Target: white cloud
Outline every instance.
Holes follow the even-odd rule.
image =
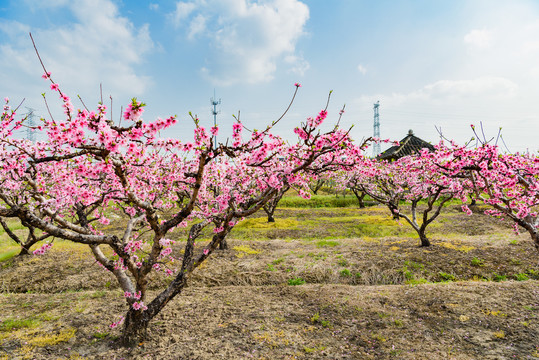
[[[517,3],[492,9],[492,13],[484,14],[473,22],[484,25],[468,32],[464,37],[464,41],[470,51],[463,54],[461,75],[468,77],[473,74],[477,76],[485,76],[502,77],[510,79],[523,87],[528,87],[532,90],[536,88],[537,60],[539,56],[539,23],[536,6],[524,6],[524,3],[516,4]]]
[[[155,11],[159,9],[159,4],[157,3],[150,3],[149,5],[149,9]]]
[[[237,83],[256,83],[270,81],[277,69],[277,63],[281,60],[291,65],[290,71],[300,74],[305,72],[309,66],[308,62],[295,54],[297,41],[304,33],[304,27],[309,17],[309,8],[298,0],[271,0],[256,2],[249,0],[196,0],[192,2],[178,2],[173,17],[176,25],[180,27],[190,39],[203,34],[208,39],[210,54],[201,72],[210,80],[219,85],[231,85]],[[182,19],[184,24],[190,24],[183,29]]]
[[[191,41],[192,40],[198,35],[203,33],[206,29],[206,19],[203,15],[199,14],[192,20],[189,27],[189,32],[188,37]]]
[[[484,29],[475,29],[472,30],[464,36],[464,42],[470,45],[480,48],[489,48],[492,44],[492,39],[493,35],[491,31]]]
[[[26,34],[26,35],[30,32],[31,28],[29,25],[24,24],[14,21],[2,21],[4,22],[0,22],[0,32],[2,32],[5,34],[6,38],[13,38],[18,36],[21,34]]]
[[[486,99],[491,101],[514,98],[518,92],[518,85],[508,79],[496,77],[482,77],[478,78],[465,80],[440,80],[416,90],[406,93],[379,94],[371,96],[364,96],[357,100],[359,103],[368,104],[376,99],[383,99],[385,102],[395,106],[408,104],[412,102],[425,102],[450,105],[463,100],[472,102],[480,100],[482,103]]]
[[[287,55],[284,59],[285,63],[286,63],[290,65],[288,72],[296,74],[300,76],[303,76],[310,67],[310,66],[309,62],[305,60],[302,56],[291,55]]]
[[[367,73],[367,69],[361,64],[359,64],[358,67],[357,66],[359,72],[363,75],[365,75]]]
[[[76,0],[67,4],[57,1],[55,5],[60,6],[65,5],[73,16],[73,22],[44,29],[32,29],[33,35],[42,58],[48,70],[52,72],[54,78],[69,95],[74,96],[79,92],[91,91],[94,96],[99,90],[99,84],[103,83],[105,92],[114,96],[136,96],[142,94],[150,82],[149,78],[137,74],[134,66],[144,61],[144,56],[153,46],[147,24],[137,28],[126,18],[120,15],[116,6],[109,0]],[[31,79],[39,79],[42,71],[28,37],[29,26],[13,22],[0,27],[0,31],[7,35],[6,42],[0,41],[0,66],[5,69],[12,68],[15,73],[31,74]],[[40,82],[42,92],[46,85]],[[12,83],[18,83],[15,78]],[[1,76],[2,81],[7,80]]]
[[[179,26],[182,24],[182,20],[186,19],[198,6],[196,2],[184,2],[180,1],[176,3],[176,8],[175,10],[170,16],[175,26]]]
[[[518,88],[517,84],[507,79],[498,77],[482,77],[470,80],[441,80],[426,86],[421,91],[430,98],[438,99],[445,98],[468,97],[477,97],[477,96],[494,98],[499,97],[514,97]]]

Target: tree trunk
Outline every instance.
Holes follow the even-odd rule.
[[[131,346],[141,342],[145,340],[147,335],[147,330],[149,323],[151,319],[147,315],[147,311],[137,310],[130,308],[125,318],[124,323],[123,332],[121,338],[122,345],[127,346]]]
[[[226,240],[227,239],[222,239],[219,244],[219,250],[225,250],[229,249],[228,244]]]
[[[268,203],[265,205],[264,205],[263,209],[267,215],[268,220],[266,221],[269,223],[275,222],[274,213],[276,208],[276,204],[272,204]],[[273,200],[275,200],[274,198]]]
[[[532,239],[537,250],[539,251],[539,232],[535,227],[533,224],[532,226],[525,227],[528,231]]]
[[[268,217],[268,223],[272,223],[275,222],[274,214],[276,209],[279,202],[287,191],[290,189],[290,185],[285,185],[279,190],[275,196],[262,206],[263,211],[264,210]]]
[[[317,193],[326,182],[326,180],[321,180],[319,178],[315,184],[309,184],[309,187],[314,194],[315,195],[317,195]],[[288,190],[289,186],[288,186],[287,190]]]
[[[352,189],[352,190],[358,201],[359,207],[360,208],[365,208],[364,197],[365,199],[366,193]]]
[[[26,247],[23,245],[21,245],[21,249],[19,254],[17,255],[19,256],[23,256],[30,255],[29,250],[30,246]]]
[[[430,241],[429,240],[426,235],[424,230],[419,230],[418,232],[420,239],[421,242],[420,247],[427,247],[431,245]]]
[[[514,215],[511,211],[504,208],[500,206],[493,206],[498,210],[503,212],[513,219],[516,223],[528,231],[533,242],[537,250],[539,251],[539,217],[533,217],[529,214],[524,218],[520,218]]]
[[[366,207],[363,199],[364,197],[365,196],[361,197],[362,198],[358,199],[359,204],[359,208],[364,208]]]

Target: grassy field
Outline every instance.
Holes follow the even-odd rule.
[[[17,248],[0,232],[0,292],[0,359],[348,359],[539,359],[539,255],[526,235],[516,236],[508,225],[479,213],[468,217],[452,204],[430,228],[431,248],[419,248],[417,235],[407,225],[394,222],[385,208],[378,206],[358,209],[351,205],[308,205],[300,200],[291,200],[276,211],[276,223],[268,223],[261,212],[239,224],[231,235],[229,250],[216,253],[194,275],[187,288],[150,324],[150,339],[131,349],[115,348],[119,330],[108,327],[127,310],[113,276],[98,268],[86,247],[59,241],[45,256],[20,258],[5,255]],[[153,293],[171,280],[155,275],[150,288]],[[179,251],[186,233],[178,231],[172,234],[180,243],[175,251]],[[335,201],[322,196],[318,203]],[[119,225],[112,223],[107,230],[114,231]]]

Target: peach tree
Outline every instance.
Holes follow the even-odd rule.
[[[45,70],[44,78],[50,81],[50,87],[61,99],[65,117],[43,119],[42,124],[34,129],[45,140],[31,141],[14,137],[12,132],[24,125],[24,119],[16,120],[16,111],[6,106],[1,116],[0,131],[0,219],[17,218],[29,231],[31,241],[50,240],[33,252],[41,255],[52,246],[54,239],[62,239],[89,246],[98,264],[114,275],[123,293],[128,308],[124,318],[110,326],[114,327],[123,322],[122,343],[130,344],[145,338],[150,321],[184,288],[192,273],[219,247],[225,247],[225,239],[238,221],[260,209],[284,187],[306,188],[310,176],[319,172],[351,167],[362,148],[353,144],[347,132],[336,126],[327,132],[321,132],[320,126],[327,116],[326,109],[293,130],[298,136],[298,142],[290,145],[272,133],[274,122],[262,131],[251,130],[249,136],[241,136],[245,126],[238,120],[234,125],[231,145],[214,144],[212,140],[219,128],[204,129],[196,117],[192,141],[182,142],[176,139],[162,139],[159,133],[177,123],[176,116],[145,123],[142,118],[145,104],[133,99],[123,114],[122,124],[116,124],[110,119],[105,105],[99,104],[95,110],[75,109],[70,99],[51,78],[51,74]],[[188,226],[189,234],[181,257],[174,255],[170,235],[176,228]],[[162,272],[172,280],[151,299],[147,293],[151,272]],[[205,246],[197,247],[195,241],[204,226],[214,226],[212,239]],[[106,231],[103,227],[111,222],[111,214],[123,214],[122,231]]]

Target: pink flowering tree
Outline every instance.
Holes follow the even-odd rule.
[[[25,238],[23,238],[14,233],[4,218],[0,217],[0,224],[4,230],[7,235],[20,246],[19,256],[30,255],[30,248],[37,243],[45,240],[49,238],[51,234],[38,234],[39,230],[23,221],[21,225],[29,231]],[[45,246],[47,247],[35,250],[35,254],[45,251],[49,246]]]
[[[372,159],[366,159],[349,179],[347,184],[350,189],[367,194],[376,201],[387,206],[395,220],[404,219],[418,234],[421,246],[430,246],[431,244],[426,232],[428,226],[438,217],[447,201],[457,196],[462,196],[462,187],[458,179],[447,176],[440,172],[433,159],[440,155],[426,151],[421,151],[420,156],[407,156],[393,162],[379,161]]]
[[[33,226],[24,222],[21,224],[28,229],[28,235],[24,238],[18,235],[10,228],[5,218],[0,217],[0,225],[8,236],[19,245],[21,249],[19,255],[28,255],[31,247],[35,244],[48,238],[51,235],[45,234],[39,234],[39,231]],[[13,132],[24,126],[24,119],[17,121],[14,120],[17,109],[12,109],[9,103],[9,98],[4,98],[5,103],[0,118],[2,126],[2,132],[9,136],[13,136]],[[7,143],[3,142],[0,145],[0,153],[3,154],[0,164],[0,170],[11,171],[16,164],[17,159],[12,156],[17,153]],[[24,201],[22,194],[12,194],[17,202]],[[5,178],[0,184],[0,187],[9,187],[10,185]],[[19,140],[16,142],[24,145],[29,142],[25,140]],[[10,126],[3,126],[6,124],[13,124]]]
[[[75,110],[68,96],[60,91],[59,86],[52,81],[51,89],[59,94],[64,107],[65,119],[47,119],[35,130],[44,134],[45,141],[31,142],[14,138],[11,133],[20,125],[13,116],[3,115],[0,133],[2,164],[0,198],[0,216],[7,218],[17,217],[33,234],[38,228],[44,237],[60,238],[88,245],[100,265],[114,275],[126,295],[126,301],[129,306],[123,335],[126,343],[133,341],[146,327],[148,322],[164,305],[167,297],[159,296],[148,304],[146,297],[149,273],[160,268],[160,264],[166,257],[170,262],[170,241],[166,237],[167,233],[188,220],[193,210],[202,186],[206,166],[220,152],[212,150],[210,135],[197,123],[193,142],[184,144],[172,139],[162,140],[157,137],[159,131],[176,123],[175,116],[145,124],[141,118],[144,104],[132,99],[123,116],[124,126],[115,125],[107,115],[107,108],[100,103],[96,111]],[[109,223],[111,214],[118,211],[123,212],[127,218],[125,228],[121,234],[102,233],[100,227]],[[33,253],[40,254],[52,246],[50,241]],[[45,73],[44,77],[50,80],[50,73]],[[108,247],[113,255],[106,255]],[[167,291],[174,292],[174,285]]]
[[[280,201],[287,191],[290,190],[290,185],[286,185],[282,187],[281,188],[274,197],[267,202],[263,207],[263,209],[267,216],[267,220],[269,224],[270,223],[275,222],[275,218],[274,215],[278,205]]]
[[[309,187],[313,194],[316,195],[317,195],[319,190],[326,184],[327,181],[328,180],[322,177],[314,176],[309,183]]]
[[[238,222],[268,205],[275,206],[285,192],[293,186],[303,197],[310,197],[308,185],[310,179],[320,173],[353,169],[366,143],[354,146],[347,132],[336,127],[324,134],[318,129],[327,115],[326,110],[322,110],[314,121],[311,117],[295,130],[298,140],[296,144],[290,145],[269,133],[270,127],[263,131],[251,131],[249,143],[255,151],[237,152],[238,148],[227,151],[227,155],[212,164],[208,177],[211,184],[218,180],[220,184],[220,194],[209,202],[200,202],[200,210],[205,216],[205,220],[191,228],[189,240],[194,241],[204,227],[214,225],[214,236],[208,248],[210,253],[218,244],[221,249],[227,248],[226,237]],[[238,135],[244,128],[238,121],[234,137]]]
[[[490,207],[485,213],[495,217],[511,219],[515,224],[515,231],[518,232],[519,227],[524,228],[530,235],[535,246],[539,251],[539,221],[537,209],[539,205],[539,158],[531,154],[501,154],[497,146],[485,143],[476,148],[469,148],[453,143],[439,150],[445,152],[442,157],[451,160],[438,165],[441,171],[447,176],[461,179],[462,184],[474,198]],[[465,212],[471,213],[467,206],[462,206]]]
[[[257,211],[284,186],[303,186],[311,173],[349,165],[359,151],[351,143],[347,133],[337,127],[326,133],[320,133],[319,126],[328,114],[324,111],[295,130],[300,139],[296,145],[287,145],[270,131],[275,122],[264,131],[253,131],[246,141],[242,137],[243,124],[239,121],[233,126],[232,146],[212,144],[212,136],[219,130],[213,127],[209,132],[194,118],[195,128],[192,142],[183,143],[174,139],[161,139],[158,133],[176,123],[175,116],[146,123],[142,119],[144,104],[134,99],[127,107],[120,126],[108,117],[106,105],[100,104],[95,111],[75,109],[70,99],[51,78],[51,74],[45,70],[44,78],[51,82],[51,90],[58,94],[63,105],[65,116],[62,120],[51,118],[35,129],[47,140],[31,142],[13,137],[13,131],[22,125],[13,112],[4,111],[0,128],[0,156],[3,160],[0,172],[0,218],[18,218],[30,231],[52,239],[33,253],[41,254],[50,248],[54,239],[58,238],[88,245],[99,265],[114,275],[123,291],[128,309],[125,317],[110,326],[116,327],[123,321],[122,342],[127,345],[145,338],[150,321],[185,287],[192,273],[214,250],[222,245],[226,236],[240,219]],[[188,226],[196,218],[201,219],[191,227],[182,258],[173,255],[173,243],[168,236],[175,228]],[[149,275],[157,270],[173,278],[153,299],[148,298]],[[196,249],[194,240],[207,222],[215,225],[214,237],[203,249]],[[113,214],[124,214],[123,231],[105,232],[102,227],[109,224]],[[285,160],[279,160],[278,154],[284,154]],[[349,148],[348,158],[342,153]]]
[[[353,193],[357,200],[359,208],[365,208],[365,204],[364,200],[367,195],[361,188],[361,183],[363,180],[361,176],[356,176],[356,173],[352,172],[347,172],[345,173],[341,173],[335,174],[337,183],[339,183],[344,190],[349,190]]]

